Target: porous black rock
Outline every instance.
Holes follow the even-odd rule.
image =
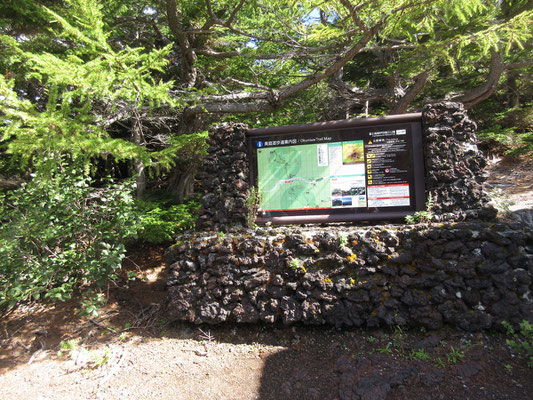
[[[330,324],[337,327],[365,325],[369,327],[396,325],[422,326],[430,330],[440,329],[446,323],[468,331],[477,331],[494,327],[506,319],[515,325],[524,319],[532,320],[533,305],[529,297],[533,280],[533,236],[529,228],[510,225],[499,226],[496,236],[492,223],[428,224],[421,226],[390,225],[373,228],[343,226],[316,228],[281,228],[266,230],[234,230],[222,238],[209,232],[183,235],[167,254],[170,264],[168,315],[170,319],[212,324],[224,322],[251,323],[256,322],[294,324]],[[376,244],[385,237],[393,238],[387,248],[388,255],[371,263],[353,261],[375,254]],[[317,252],[295,256],[294,249],[303,243],[317,247]],[[344,246],[334,245],[330,238],[345,236],[366,239],[349,241]],[[447,249],[441,252],[430,251],[436,248]]]
[[[490,199],[482,183],[487,179],[484,170],[487,163],[477,146],[477,139],[475,134],[476,124],[469,119],[461,103],[447,102],[425,105],[422,113],[426,183],[426,191],[432,200],[431,212],[440,215],[440,219],[461,220],[465,218],[481,218],[487,220],[493,219],[496,215],[496,211],[489,203]],[[449,246],[458,246],[457,242]]]
[[[215,127],[210,130],[207,142],[209,146],[206,157],[203,163],[203,168],[199,191],[202,193],[200,214],[197,224],[197,229],[224,231],[229,231],[233,227],[244,227],[249,224],[248,211],[245,199],[250,196],[249,175],[249,164],[245,136],[248,129],[246,125],[241,123],[227,123]]]

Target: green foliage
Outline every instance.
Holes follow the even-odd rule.
[[[84,291],[89,313],[94,313],[97,304],[102,298],[98,292],[120,266],[125,253],[124,240],[136,236],[137,219],[134,209],[131,184],[112,184],[96,189],[90,186],[91,180],[72,167],[63,167],[63,171],[49,175],[40,172],[35,175],[32,180],[13,192],[0,195],[0,214],[2,222],[0,226],[0,307],[12,306],[21,301],[44,297],[54,300],[67,300],[77,288]]]
[[[302,266],[301,261],[298,259],[292,258],[294,259],[291,259],[289,266],[292,270],[298,270],[303,267]]]
[[[206,140],[208,136],[208,131],[203,131],[201,132],[181,135],[176,137],[171,137],[168,141],[168,147],[159,151],[150,153],[153,161],[150,165],[157,173],[161,168],[165,169],[175,164],[177,159],[178,159],[189,164],[197,163],[202,160],[207,153],[208,146]]]
[[[521,154],[533,154],[533,103],[527,103],[519,107],[509,107],[499,108],[497,102],[482,105],[478,112],[482,127],[478,132],[478,136],[481,141],[486,143],[486,147],[493,148],[498,147],[503,148],[506,155],[515,156]]]
[[[505,146],[515,146],[517,141],[516,134],[516,129],[513,127],[509,128],[503,127],[497,123],[489,128],[482,130],[478,132],[478,136],[481,140],[486,141],[490,141],[490,140]]]
[[[136,157],[148,160],[141,148],[123,140],[109,138],[105,130],[95,124],[94,118],[90,113],[91,106],[88,102],[79,107],[71,107],[69,101],[64,101],[61,107],[57,108],[54,101],[59,95],[56,87],[51,88],[47,110],[39,111],[36,105],[27,100],[20,100],[14,89],[14,81],[7,82],[4,77],[0,75],[0,95],[4,99],[0,105],[0,141],[6,142],[6,152],[19,158],[23,166],[30,164],[49,170],[58,168],[61,161],[61,156],[67,154],[74,158],[83,158],[87,166],[92,157],[102,156],[108,154],[118,160],[122,160]]]
[[[456,363],[459,359],[464,357],[464,352],[458,349],[455,349],[452,345],[450,348],[450,353],[447,354],[446,357],[449,363]]]
[[[87,168],[94,158],[112,156],[116,161],[137,159],[148,165],[157,158],[157,165],[169,167],[174,162],[164,155],[155,158],[146,147],[120,138],[112,138],[107,130],[109,124],[118,119],[118,114],[122,113],[122,119],[162,106],[178,107],[180,100],[169,95],[173,82],[156,79],[156,75],[164,72],[172,46],[152,49],[127,47],[119,50],[109,42],[111,33],[104,21],[103,7],[96,0],[65,0],[66,12],[43,7],[39,8],[40,15],[46,16],[53,27],[48,33],[56,42],[73,44],[67,51],[59,51],[48,43],[41,44],[36,35],[30,40],[31,46],[24,42],[20,43],[9,36],[0,34],[0,46],[6,54],[2,58],[4,67],[0,79],[0,141],[5,143],[7,152],[20,158],[23,166],[34,165],[51,169],[56,168],[61,155],[68,154],[76,159],[83,160]],[[22,79],[37,82],[43,87],[47,99],[46,108],[32,100],[20,97],[14,84]]]
[[[61,341],[59,345],[61,350],[58,351],[58,356],[60,357],[67,353],[72,357],[73,351],[77,350],[79,347],[79,343],[74,339],[68,339],[70,340],[65,340]]]
[[[105,297],[104,293],[97,291],[87,291],[84,295],[80,300],[80,303],[82,307],[82,314],[85,315],[95,317],[98,315],[98,312],[105,302]],[[111,279],[115,276],[110,276]]]
[[[412,350],[409,356],[412,359],[424,360],[428,360],[431,359],[431,358],[427,352],[426,353],[425,349],[422,348],[417,350]]]
[[[247,221],[248,227],[254,227],[261,200],[261,193],[257,187],[253,186],[250,190],[248,196],[245,201],[245,205],[247,210]]]
[[[436,357],[435,360],[435,365],[441,368],[445,368],[446,366],[445,360],[444,362],[441,357]]]
[[[389,355],[392,354],[391,343],[392,342],[388,342],[385,347],[381,348],[377,348],[377,351],[383,354]]]
[[[107,347],[102,351],[104,352],[90,352],[92,363],[92,368],[99,368],[105,365],[110,359],[111,354],[111,349]]]
[[[340,248],[341,247],[345,247],[347,244],[347,235],[345,234],[340,234],[338,238]]]
[[[405,217],[406,223],[410,224],[414,224],[426,222],[430,222],[433,216],[431,210],[434,204],[431,195],[429,195],[426,204],[426,210],[420,211],[415,212],[413,215],[409,215]]]
[[[508,321],[503,321],[502,324],[507,330],[507,335],[511,337],[506,339],[506,343],[510,346],[513,351],[518,354],[527,358],[529,367],[533,368],[533,324],[526,320],[523,320],[520,324],[520,329],[518,332],[514,330],[512,326]]]
[[[197,201],[191,200],[183,204],[174,204],[172,200],[149,201],[137,201],[140,223],[139,238],[151,243],[163,243],[171,241],[179,231],[194,228],[197,219],[198,211],[200,205]]]

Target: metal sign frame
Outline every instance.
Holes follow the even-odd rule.
[[[341,175],[337,177],[330,176],[331,205],[325,204],[326,200],[322,199],[323,207],[286,208],[259,210],[256,223],[292,224],[297,223],[321,223],[351,221],[391,220],[403,218],[407,215],[425,209],[424,164],[422,134],[422,113],[413,113],[374,118],[356,119],[267,128],[251,129],[246,133],[250,164],[250,183],[258,187],[259,166],[264,170],[273,164],[264,157],[278,157],[278,153],[286,155],[288,151],[296,152],[304,150],[303,145],[316,145],[318,165],[334,161],[347,171],[364,169],[364,178],[347,178]],[[286,183],[294,185],[297,177],[290,176],[280,180],[281,184]],[[353,179],[360,179],[359,187],[344,188],[350,185],[355,185]],[[332,189],[333,181],[339,180],[339,189]],[[314,151],[312,146],[307,146],[306,151]],[[315,184],[324,177],[311,182]],[[326,160],[320,160],[325,154]],[[263,157],[258,162],[258,156]],[[357,206],[351,202],[358,202]]]

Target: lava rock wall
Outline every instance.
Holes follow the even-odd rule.
[[[531,295],[533,271],[533,232],[516,225],[477,223],[452,223],[434,225],[357,228],[340,227],[307,229],[284,228],[238,231],[222,234],[199,233],[180,237],[178,243],[168,249],[166,255],[170,264],[168,313],[170,319],[212,324],[226,322],[248,323],[281,321],[286,324],[294,323],[376,327],[384,325],[407,325],[438,329],[446,323],[472,332],[492,327],[504,320],[514,323],[533,318]]]

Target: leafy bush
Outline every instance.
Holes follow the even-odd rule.
[[[84,289],[86,304],[93,304],[98,297],[98,291],[121,265],[125,251],[124,242],[126,238],[134,237],[138,228],[138,222],[131,193],[133,184],[110,184],[105,187],[96,189],[90,186],[91,180],[72,167],[62,171],[48,175],[41,173],[34,176],[33,180],[9,194],[0,194],[0,306],[12,306],[20,301],[45,297],[54,300],[66,300],[77,289]]]
[[[200,204],[193,200],[183,204],[174,204],[172,200],[166,199],[167,200],[145,201],[138,201],[138,207],[141,227],[139,231],[139,238],[151,243],[162,243],[170,241],[179,231],[193,228],[196,222],[198,211]]]
[[[420,223],[429,222],[433,219],[433,214],[431,211],[434,205],[433,200],[430,193],[427,199],[426,204],[426,209],[422,211],[418,211],[411,215],[407,215],[405,218],[406,223],[411,224],[415,224]]]
[[[520,107],[512,108],[507,108],[502,111],[498,112],[491,110],[484,110],[483,119],[481,128],[478,132],[478,136],[482,143],[482,147],[496,148],[500,147],[506,155],[516,156],[522,154],[529,154],[533,153],[533,103],[526,103]]]

